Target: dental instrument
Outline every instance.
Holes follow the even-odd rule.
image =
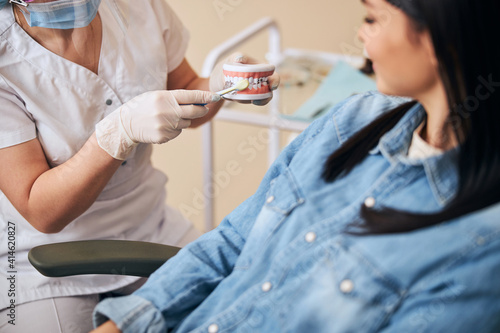
[[[230,87],[219,91],[214,93],[226,98],[224,96],[224,95],[238,91],[242,91],[248,88],[249,86],[249,82],[247,79],[243,79]],[[192,105],[201,106],[205,106],[208,104],[194,104]],[[190,105],[188,104],[180,104],[183,105]]]
[[[217,92],[215,93],[222,97],[227,94],[232,92],[241,91],[242,91],[248,88],[249,86],[249,80],[247,79],[243,79],[232,86],[230,87]]]

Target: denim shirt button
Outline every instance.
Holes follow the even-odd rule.
[[[269,203],[273,202],[275,198],[274,196],[271,196],[267,198],[266,202]]]
[[[346,294],[352,292],[354,288],[354,284],[351,280],[347,279],[344,279],[340,284],[340,288],[341,292]]]
[[[369,197],[364,201],[364,205],[369,208],[373,208],[374,207],[376,202],[374,197]]]
[[[263,292],[267,292],[271,290],[272,286],[273,285],[269,282],[265,282],[265,284],[264,282],[261,288]]]
[[[311,243],[315,241],[316,239],[316,234],[313,232],[308,232],[305,236],[305,238],[306,242]]]
[[[217,333],[219,330],[219,328],[217,324],[211,324],[208,328],[208,332],[211,333]]]

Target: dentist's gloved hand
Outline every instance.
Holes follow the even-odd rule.
[[[218,63],[214,68],[210,76],[210,84],[209,86],[211,91],[216,92],[224,89],[225,81],[223,70],[223,65],[226,63],[256,64],[260,63],[254,59],[250,57],[246,56],[239,52],[232,54],[226,59]],[[269,77],[268,83],[271,91],[276,90],[280,83],[280,78],[276,72]],[[272,97],[262,100],[247,101],[249,100],[236,101],[239,103],[247,104],[251,103],[259,106],[268,104]]]
[[[145,93],[134,98],[107,116],[97,124],[95,132],[99,146],[114,158],[120,160],[124,160],[138,143],[150,143],[159,144],[168,142],[178,136],[182,130],[190,126],[192,119],[202,117],[207,114],[208,110],[205,106],[192,104],[205,104],[220,101],[220,96],[210,92],[198,90],[173,90],[171,91],[154,91]]]

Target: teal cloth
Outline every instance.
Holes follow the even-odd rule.
[[[311,98],[306,101],[293,115],[283,115],[283,117],[296,120],[311,121],[323,115],[337,103],[352,95],[372,90],[376,90],[376,82],[355,68],[343,61],[339,61],[332,69]]]

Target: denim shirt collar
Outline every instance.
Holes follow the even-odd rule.
[[[447,151],[442,154],[419,160],[409,159],[407,155],[414,131],[419,126],[426,116],[425,110],[421,104],[415,104],[403,117],[394,128],[382,136],[377,146],[371,152],[372,154],[380,152],[392,164],[401,163],[406,165],[421,166],[425,169],[426,176],[434,194],[436,200],[442,206],[446,206],[455,196],[457,192],[459,182],[458,175],[458,147]]]

